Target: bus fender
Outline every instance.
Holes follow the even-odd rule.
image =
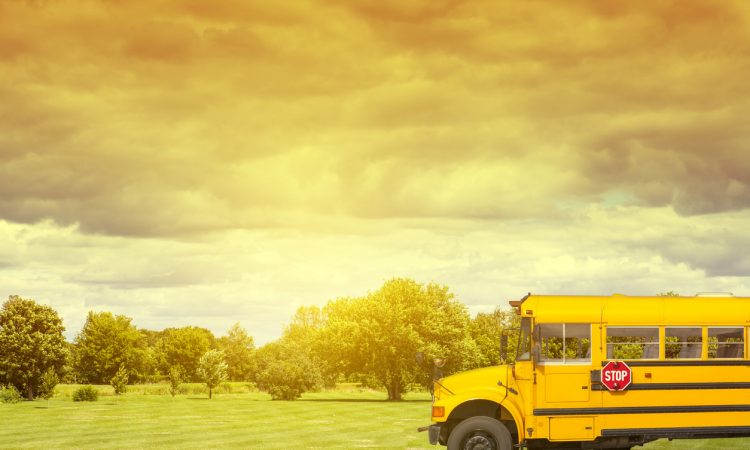
[[[459,404],[455,405],[450,414],[451,418],[458,418],[463,416],[463,412],[473,411],[467,417],[478,415],[484,415],[493,416],[495,412],[501,412],[502,408],[510,415],[517,429],[519,442],[522,442],[525,436],[523,424],[523,416],[518,408],[510,398],[506,396],[504,390],[494,389],[482,389],[474,392]],[[504,400],[498,402],[499,398]]]

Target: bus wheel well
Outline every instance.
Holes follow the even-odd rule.
[[[449,420],[455,420],[460,421],[464,419],[476,416],[487,416],[495,418],[499,417],[499,411],[500,405],[494,402],[487,400],[471,400],[460,405],[453,410],[449,416]]]
[[[518,431],[512,414],[504,407],[490,400],[471,400],[460,405],[453,410],[448,418],[451,429],[463,420],[471,417],[480,416],[486,416],[494,418],[501,421],[508,429],[515,439],[518,435]]]

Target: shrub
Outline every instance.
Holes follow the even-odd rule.
[[[74,402],[85,401],[97,401],[99,393],[93,386],[89,385],[87,386],[83,386],[77,389],[73,394],[72,398]]]
[[[0,403],[19,403],[22,399],[22,397],[18,390],[12,385],[7,386],[0,385]]]
[[[127,391],[128,373],[124,366],[120,366],[118,372],[111,378],[110,383],[114,390],[115,395],[119,395]]]
[[[50,368],[43,374],[39,391],[39,396],[44,399],[48,400],[53,397],[55,392],[55,388],[59,381],[59,379],[53,368]]]
[[[179,390],[181,382],[182,382],[181,377],[181,371],[176,367],[172,367],[169,372],[169,377],[170,387],[169,391],[172,397],[173,397],[180,392]]]
[[[256,376],[258,383],[258,387],[271,395],[273,400],[296,400],[305,392],[319,389],[324,383],[319,369],[305,352],[292,343],[276,342],[265,346],[258,351],[259,372]]]

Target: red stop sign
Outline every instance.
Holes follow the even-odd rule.
[[[621,361],[610,361],[601,369],[601,383],[610,391],[621,391],[626,389],[631,384],[632,378],[632,373],[630,367],[625,363]]]

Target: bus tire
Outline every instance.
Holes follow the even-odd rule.
[[[507,428],[499,421],[493,418],[485,416],[477,416],[465,420],[461,422],[452,430],[448,439],[447,450],[472,450],[476,449],[499,450],[512,450],[512,442],[511,435]]]

